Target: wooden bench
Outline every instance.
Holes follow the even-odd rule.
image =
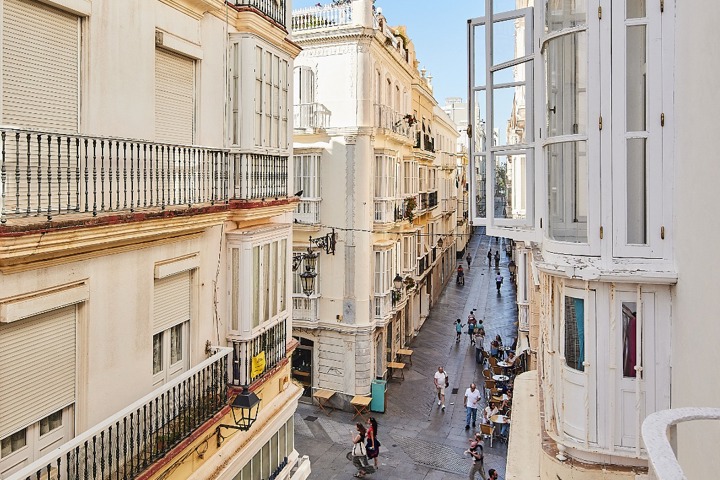
[[[369,414],[369,408],[371,401],[371,397],[365,396],[354,396],[350,403],[352,404],[355,410],[355,415],[351,418],[355,419],[354,418],[359,415],[363,420],[367,421],[367,417],[365,416]]]
[[[314,398],[317,399],[318,407],[323,411],[329,416],[334,408],[330,403],[331,398],[335,395],[335,391],[323,389],[317,389],[313,395]]]
[[[403,370],[405,367],[405,363],[397,362],[389,362],[387,366],[390,371],[389,378],[390,379],[396,378],[394,376],[394,372],[395,370],[399,370],[401,375],[401,379],[404,380],[404,374]]]
[[[412,365],[412,360],[413,350],[409,349],[399,349],[397,352],[398,360],[399,362],[403,360],[403,358],[401,357],[405,357],[406,362]]]

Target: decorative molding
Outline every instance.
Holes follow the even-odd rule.
[[[0,323],[9,323],[50,311],[55,310],[71,305],[83,302],[89,300],[89,286],[85,281],[81,281],[40,291],[29,293],[6,299],[0,300]]]
[[[155,264],[154,271],[154,278],[159,279],[197,268],[198,268],[200,263],[199,258],[199,252],[195,252],[195,253],[175,258],[162,261]]]

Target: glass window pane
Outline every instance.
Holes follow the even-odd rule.
[[[475,181],[476,185],[475,192],[476,196],[475,200],[476,204],[476,212],[478,217],[484,218],[487,216],[486,207],[486,176],[486,157],[483,155],[477,155],[474,157]]]
[[[153,336],[153,375],[157,374],[163,370],[162,360],[163,356],[162,333],[158,333]]]
[[[233,330],[239,330],[239,315],[240,317],[239,308],[240,284],[240,276],[241,274],[239,264],[240,249],[234,247],[231,251],[232,276],[231,309],[231,325]]]
[[[495,155],[495,218],[526,219],[526,154],[510,154],[508,155]]]
[[[475,86],[484,86],[486,83],[486,57],[485,26],[483,25],[477,25],[473,27],[474,43],[474,77]]]
[[[253,247],[253,288],[252,292],[253,304],[252,309],[253,313],[252,318],[252,328],[256,327],[260,325],[260,278],[261,274],[260,269],[260,247],[258,246]]]
[[[548,226],[548,234],[550,238],[561,241],[577,243],[588,243],[587,229],[588,203],[588,167],[586,147],[586,141],[557,143],[546,147],[546,153],[548,172],[549,217]]]
[[[565,347],[564,354],[567,365],[575,370],[584,371],[584,300],[579,298],[565,297]]]
[[[646,0],[626,0],[626,18],[630,19],[633,18],[641,18],[646,16]]]
[[[268,276],[268,292],[269,314],[267,318],[272,318],[277,315],[278,299],[277,283],[278,279],[278,242],[276,241],[270,244]]]
[[[627,169],[626,173],[627,179],[627,244],[647,244],[647,204],[646,139],[642,138],[627,139]]]
[[[578,26],[586,23],[586,0],[546,0],[545,24],[546,32],[552,32],[567,28]]]
[[[170,343],[171,341],[170,360],[171,366],[183,360],[182,342],[183,332],[183,324],[175,326],[171,328]]]
[[[261,266],[261,275],[264,289],[263,293],[262,312],[260,322],[262,323],[268,320],[269,316],[270,290],[270,248],[269,244],[264,244],[261,249],[262,253]]]
[[[280,462],[278,458],[278,433],[276,432],[271,439],[270,446],[270,458],[271,472],[276,469]]]
[[[282,425],[279,430],[279,452],[280,458],[284,458],[288,456],[287,442],[286,429],[286,425]]]
[[[486,91],[483,89],[474,92],[474,103],[473,107],[474,111],[473,118],[473,125],[472,132],[474,145],[473,146],[475,154],[487,150],[486,135],[486,122],[487,118],[486,99]]]
[[[290,418],[287,423],[288,450],[288,454],[292,452],[294,449],[294,417],[290,417]]]
[[[646,130],[646,97],[647,93],[646,84],[647,80],[646,75],[647,64],[646,51],[646,25],[627,26],[626,50],[626,92],[627,132],[642,131]]]
[[[582,134],[586,133],[587,113],[587,39],[585,31],[561,36],[550,40],[546,45],[545,51],[546,73],[546,90],[547,126],[548,136],[552,136],[572,134]]]
[[[62,426],[62,410],[60,410],[40,420],[40,436],[44,435]]]
[[[27,429],[24,429],[4,438],[0,442],[0,458],[3,458],[13,453],[26,446],[26,437]]]
[[[242,477],[242,480],[251,480],[252,461],[249,461],[243,468],[241,473]]]
[[[280,310],[282,313],[286,308],[286,296],[287,287],[286,289],[287,265],[287,239],[280,240],[280,244],[278,272],[280,291],[279,289]]]
[[[499,145],[513,145],[525,142],[526,127],[525,114],[525,86],[498,88],[493,89],[493,136],[494,144]]]
[[[494,22],[492,27],[493,45],[493,65],[497,65],[525,55],[525,18],[522,17],[514,19]]]
[[[635,366],[637,353],[637,341],[636,337],[637,329],[637,320],[636,316],[637,306],[637,302],[622,302],[622,317],[623,339],[623,376],[635,378],[636,374]]]

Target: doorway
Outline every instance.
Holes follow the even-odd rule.
[[[293,337],[300,343],[293,353],[292,359],[291,374],[293,379],[303,386],[303,392],[301,400],[307,402],[312,402],[313,364],[312,360],[313,356],[314,341],[300,337]]]

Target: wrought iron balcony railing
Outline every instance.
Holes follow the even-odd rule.
[[[297,223],[304,224],[319,224],[319,217],[320,199],[311,199],[303,198],[303,200],[299,202],[297,209],[294,214],[294,218]]]
[[[251,7],[266,15],[273,20],[284,27],[287,27],[286,20],[286,0],[230,0],[228,1],[238,7]]]
[[[135,140],[60,134],[0,127],[1,156],[0,161],[0,219],[4,223],[9,216],[46,216],[48,220],[57,214],[78,213],[93,213],[126,210],[133,211],[140,208],[164,208],[170,206],[227,201],[228,195],[228,152],[221,149],[161,144]]]
[[[47,479],[56,478],[65,480],[135,478],[223,408],[227,403],[228,364],[232,348],[219,348],[217,353],[194,368],[61,446],[9,477],[5,480]]]
[[[415,133],[415,120],[412,115],[400,113],[385,105],[375,104],[375,119],[376,127],[386,129],[412,140]]]
[[[317,103],[309,103],[307,104],[302,104],[294,105],[294,123],[293,125],[295,129],[323,129],[328,127],[331,113],[323,104]]]
[[[304,8],[292,11],[292,29],[294,32],[334,27],[352,24],[352,6],[350,2],[346,4],[334,5],[330,4]]]
[[[283,320],[251,339],[247,340],[233,340],[233,359],[232,382],[235,386],[249,385],[279,364],[286,356],[286,320]],[[265,367],[260,371],[252,371],[252,359],[264,354]]]
[[[376,199],[374,202],[374,221],[377,223],[392,223],[400,221],[404,218],[403,207],[403,201],[395,199]]]
[[[318,303],[319,299],[316,297],[308,297],[304,295],[295,295],[293,298],[293,319],[312,322],[318,321]]]
[[[0,127],[0,222],[5,223],[11,218],[37,216],[52,220],[56,215],[75,214],[97,215],[101,213],[130,211],[205,204],[226,203],[231,199],[253,199],[286,197],[288,184],[287,168],[288,158],[283,156],[232,153],[228,150],[196,146],[170,145],[138,140],[61,134]]]
[[[375,318],[381,319],[385,317],[391,313],[393,307],[392,302],[392,296],[390,292],[383,294],[375,294]]]

